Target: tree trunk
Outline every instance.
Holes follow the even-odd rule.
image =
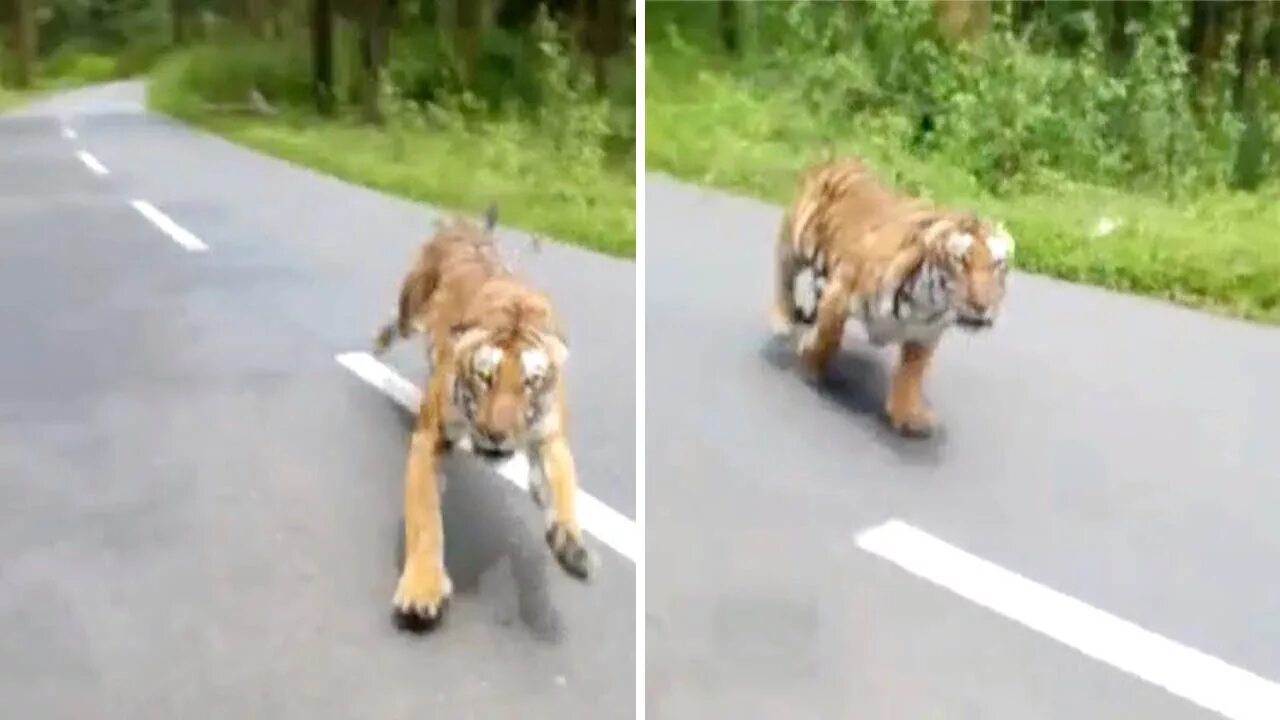
[[[1280,77],[1280,2],[1273,2],[1269,4],[1271,10],[1266,37],[1264,43],[1266,48],[1265,52],[1270,64],[1270,70],[1276,77]]]
[[[14,0],[14,47],[16,58],[16,73],[15,80],[18,88],[29,88],[34,79],[37,50],[37,32],[34,9],[34,0]]]
[[[435,0],[435,22],[437,30],[445,41],[453,43],[457,27],[457,6],[455,0]]]
[[[1044,2],[1041,0],[1021,0],[1020,2],[1016,2],[1013,7],[1013,26],[1016,31],[1020,33],[1025,32],[1027,28],[1034,24],[1039,15],[1044,11]]]
[[[454,47],[460,59],[463,85],[470,88],[475,81],[481,37],[483,31],[484,19],[488,15],[487,0],[459,0],[455,8],[455,27],[453,35]]]
[[[173,44],[178,45],[183,45],[188,41],[187,26],[187,9],[186,7],[188,0],[171,0],[170,5],[172,37]]]
[[[1263,4],[1259,2],[1246,2],[1240,8],[1241,18],[1240,35],[1236,59],[1238,71],[1234,97],[1237,110],[1245,105],[1251,90],[1258,62],[1262,53],[1262,32],[1265,28],[1265,20],[1262,14]]]
[[[1192,66],[1198,81],[1202,81],[1214,62],[1220,58],[1224,36],[1225,4],[1217,0],[1193,0],[1191,24],[1189,35],[1189,42],[1192,59]]]
[[[1112,15],[1110,22],[1108,45],[1109,54],[1115,59],[1122,59],[1128,57],[1128,39],[1125,30],[1130,17],[1130,7],[1128,2],[1113,2],[1111,5]]]
[[[360,38],[361,54],[363,119],[368,123],[381,124],[384,119],[380,103],[381,87],[381,71],[386,54],[387,35],[386,31],[387,9],[384,0],[368,0],[361,18]]]
[[[334,112],[333,27],[333,16],[331,0],[311,0],[311,47],[313,82],[312,88],[317,110],[324,115],[330,115]]]
[[[739,25],[739,6],[734,0],[720,0],[718,4],[719,16],[719,29],[721,41],[726,51],[733,54],[738,54],[740,50]]]

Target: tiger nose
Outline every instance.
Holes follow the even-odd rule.
[[[478,432],[487,442],[496,447],[500,447],[506,445],[511,436],[508,432],[500,430],[486,429],[482,429]]]

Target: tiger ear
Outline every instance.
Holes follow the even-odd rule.
[[[995,231],[988,239],[988,247],[994,259],[998,262],[1006,262],[1012,257],[1015,247],[1015,241],[1002,222],[996,226]]]

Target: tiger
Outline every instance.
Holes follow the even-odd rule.
[[[851,156],[811,165],[801,173],[796,194],[786,210],[776,240],[774,263],[774,294],[769,323],[776,334],[793,337],[805,376],[819,382],[842,339],[847,319],[860,322],[870,343],[875,347],[898,346],[900,360],[892,373],[883,411],[892,429],[910,438],[932,435],[939,422],[923,397],[923,383],[941,336],[953,325],[977,334],[993,327],[1003,307],[1015,241],[1005,226],[969,212],[946,207],[887,186],[861,157]]]
[[[414,263],[401,282],[399,301],[391,319],[376,332],[373,353],[382,354],[396,341],[421,333],[427,336],[428,378],[411,436],[404,478],[405,558],[392,602],[399,618],[433,623],[441,618],[453,587],[444,563],[440,461],[443,454],[454,448],[497,463],[524,451],[530,461],[529,493],[545,517],[545,540],[557,562],[571,576],[585,580],[590,576],[594,555],[586,546],[576,510],[577,478],[573,454],[567,439],[568,418],[564,372],[569,351],[563,327],[547,295],[530,287],[503,262],[493,236],[497,220],[497,206],[489,207],[482,226],[458,216],[440,224],[420,248]]]

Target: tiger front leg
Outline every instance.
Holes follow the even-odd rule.
[[[585,545],[576,512],[577,486],[575,463],[566,439],[558,433],[544,438],[532,454],[530,489],[536,503],[544,510],[546,521],[546,542],[562,568],[571,575],[583,579],[589,576],[593,558]]]
[[[452,592],[452,585],[444,564],[444,545],[438,465],[443,448],[437,426],[428,418],[426,422],[420,420],[412,436],[406,469],[404,494],[405,563],[393,599],[394,606],[403,619],[434,622],[443,615],[445,604]]]
[[[798,348],[802,365],[808,378],[814,382],[820,381],[832,356],[839,347],[841,342],[847,317],[850,292],[848,284],[839,278],[828,283],[822,294],[817,310],[814,324],[808,328],[800,338]]]
[[[923,395],[923,381],[937,345],[906,342],[901,346],[900,361],[892,377],[886,407],[886,414],[894,430],[904,435],[915,437],[927,436],[933,432],[937,423],[935,415],[926,405]]]

